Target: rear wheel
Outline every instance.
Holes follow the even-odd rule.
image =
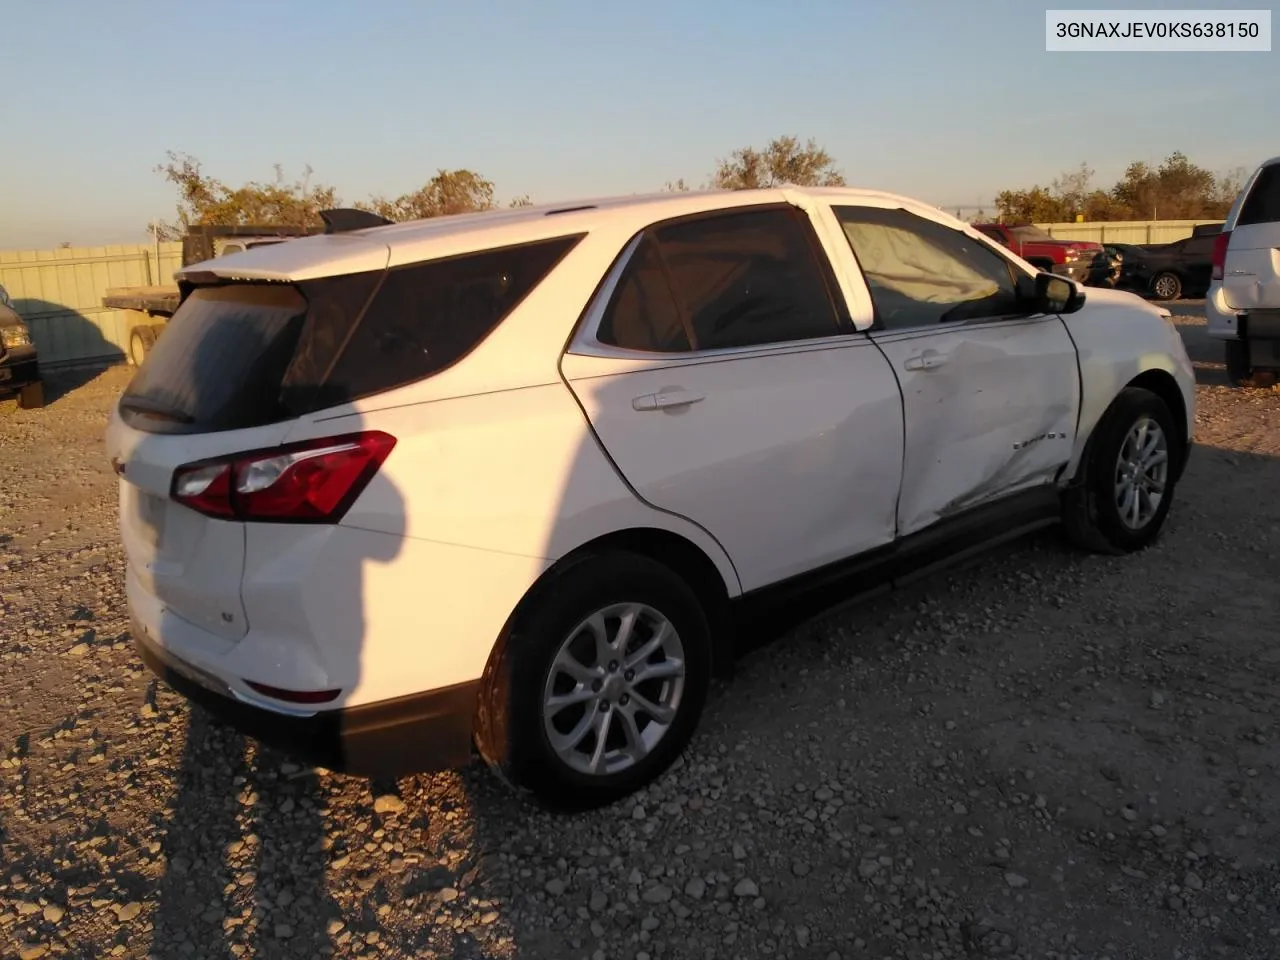
[[[22,388],[18,395],[18,404],[21,409],[35,409],[42,408],[45,404],[43,383],[39,380]]]
[[[1181,279],[1173,272],[1162,272],[1153,278],[1151,285],[1151,291],[1154,298],[1161,301],[1175,300],[1181,295],[1182,289]]]
[[[131,364],[136,367],[140,367],[156,340],[156,331],[153,325],[141,324],[134,327],[130,334],[129,347],[129,359]]]
[[[1227,340],[1225,344],[1225,363],[1227,376],[1230,383],[1236,387],[1267,386],[1275,381],[1275,371],[1258,369],[1252,366],[1248,342],[1244,340]]]
[[[700,717],[710,683],[710,630],[700,605],[684,581],[661,564],[640,555],[618,552],[581,562],[518,619],[501,660],[486,683],[484,712],[506,729],[489,728],[481,752],[511,782],[534,793],[544,804],[557,808],[582,809],[606,804],[629,794],[658,777],[687,745]]]
[[[1121,392],[1096,427],[1080,483],[1068,490],[1064,498],[1064,524],[1068,537],[1079,546],[1097,552],[1118,554],[1143,549],[1157,538],[1167,517],[1174,489],[1175,466],[1183,451],[1173,418],[1166,404],[1155,394],[1142,388],[1127,388]]]

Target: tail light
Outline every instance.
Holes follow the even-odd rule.
[[[1211,280],[1221,281],[1224,277],[1225,264],[1231,231],[1222,231],[1215,238],[1211,256]]]
[[[396,443],[395,438],[382,432],[372,431],[310,441],[186,465],[175,470],[171,491],[171,499],[210,517],[243,521],[294,523],[337,523],[379,470]]]

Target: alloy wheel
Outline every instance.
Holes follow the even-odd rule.
[[[592,776],[608,776],[630,768],[650,754],[671,728],[683,700],[686,676],[686,654],[674,625],[656,609],[636,602],[610,605],[588,616],[565,638],[552,661],[543,690],[543,726],[548,742],[557,756],[575,772]]]
[[[1164,431],[1154,419],[1143,416],[1131,427],[1122,444],[1117,461],[1115,477],[1115,503],[1121,520],[1130,530],[1141,530],[1155,517],[1167,487],[1169,464],[1169,444]]]

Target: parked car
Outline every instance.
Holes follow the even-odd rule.
[[[1169,243],[1136,245],[1124,245],[1122,252],[1122,264],[1117,287],[1145,294],[1157,300],[1167,301],[1185,297],[1204,297],[1210,282],[1212,251],[1216,236],[1221,233],[1221,224],[1198,225],[1193,236]]]
[[[1280,370],[1280,156],[1262,163],[1245,184],[1232,207],[1213,249],[1211,281],[1206,301],[1208,335],[1224,341],[1227,375],[1236,386],[1273,381]]]
[[[506,778],[551,804],[596,805],[628,794],[659,775],[689,742],[714,676],[732,665],[735,626],[802,595],[825,604],[901,583],[952,558],[1054,523],[1087,548],[1120,555],[1149,545],[1161,531],[1192,442],[1193,370],[1168,313],[1129,293],[1091,289],[1037,270],[965,223],[908,198],[844,188],[784,189],[634,197],[448,217],[306,238],[192,265],[179,273],[183,302],[111,413],[106,448],[120,479],[120,516],[134,638],[146,664],[175,687],[247,732],[337,770],[380,776],[466,764],[475,749]]]
[[[1098,285],[1105,283],[1109,273],[1109,263],[1103,254],[1102,245],[1095,242],[1056,239],[1042,229],[1031,224],[1015,225],[984,223],[975,225],[978,230],[1020,256],[1039,269],[1067,276],[1083,284]]]
[[[28,325],[17,312],[7,291],[0,286],[0,399],[16,398],[22,408],[37,408],[43,406],[43,386],[39,366],[37,348],[32,339]]]

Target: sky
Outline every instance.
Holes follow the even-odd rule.
[[[1157,163],[1176,149],[1214,172],[1249,167],[1280,151],[1280,53],[1045,53],[1045,5],[1018,0],[788,0],[649,0],[642,4],[589,0],[471,0],[449,3],[414,0],[163,0],[10,1],[0,76],[0,249],[143,241],[149,220],[173,217],[177,194],[155,170],[170,149],[196,156],[209,174],[231,184],[272,178],[275,162],[292,178],[310,164],[316,181],[335,185],[345,202],[414,190],[440,168],[470,167],[494,182],[500,200],[528,193],[537,202],[652,191],[681,176],[696,187],[732,150],[785,134],[814,139],[831,153],[850,184],[904,193],[943,206],[988,204],[999,190],[1043,183],[1084,161],[1096,170],[1095,184],[1110,186],[1134,159]],[[1251,1],[1191,0],[1197,8],[1240,8]],[[1054,9],[1122,6],[1051,0]],[[1125,9],[1163,6],[1128,0]]]

